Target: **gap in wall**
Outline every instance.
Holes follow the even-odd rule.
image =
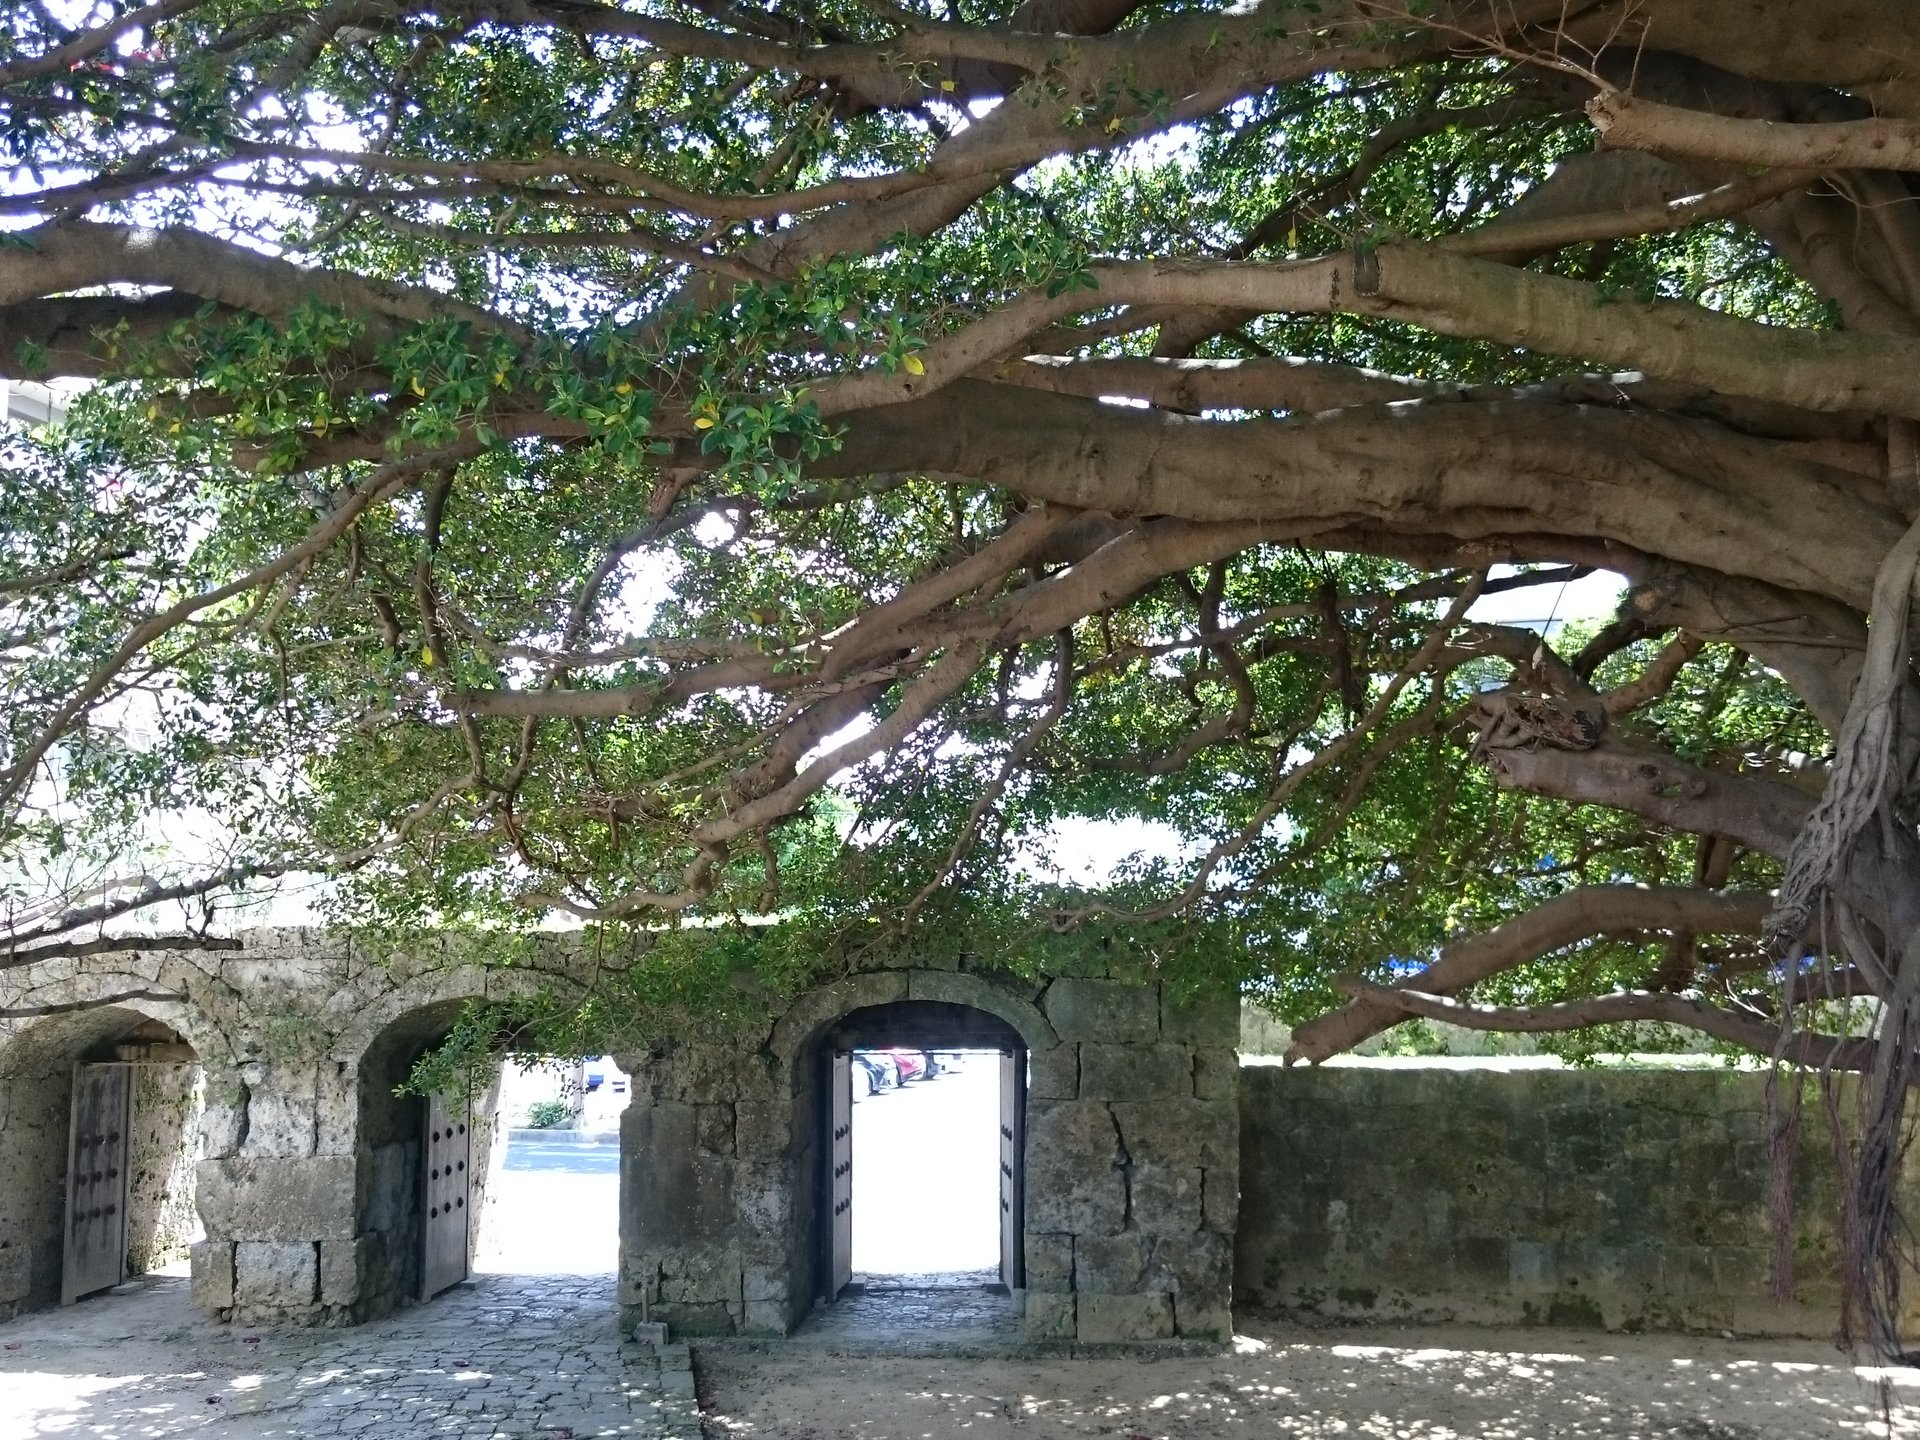
[[[999,1181],[1000,1053],[992,1050],[856,1050],[853,1079],[852,1259],[855,1282],[871,1287],[901,1284],[909,1276],[917,1283],[989,1284],[1000,1280]],[[930,1063],[932,1076],[906,1072]]]
[[[507,1138],[490,1183],[475,1267],[477,1272],[528,1275],[606,1275],[610,1282],[618,1267],[619,1125],[631,1093],[629,1076],[604,1055],[583,1061],[509,1057],[503,1072],[498,1117]]]

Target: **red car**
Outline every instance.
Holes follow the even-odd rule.
[[[922,1051],[900,1048],[883,1051],[894,1059],[898,1068],[902,1085],[911,1080],[931,1078],[933,1069],[926,1054]]]

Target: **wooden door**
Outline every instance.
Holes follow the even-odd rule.
[[[131,1065],[123,1063],[89,1063],[76,1066],[73,1086],[61,1303],[70,1304],[81,1296],[122,1283],[126,1278],[128,1164],[131,1140]]]
[[[837,1297],[852,1278],[852,1072],[853,1062],[850,1052],[838,1052],[833,1055],[830,1074],[831,1138],[829,1155],[831,1167],[831,1215],[829,1285],[829,1298]]]
[[[1013,1290],[1024,1286],[1023,1221],[1023,1178],[1021,1172],[1023,1151],[1024,1051],[1014,1049],[1000,1052],[1000,1158],[999,1195],[1002,1282]]]
[[[471,1158],[470,1105],[465,1092],[454,1096],[432,1095],[427,1102],[423,1154],[424,1224],[421,1299],[429,1299],[468,1276],[471,1178],[469,1164]]]

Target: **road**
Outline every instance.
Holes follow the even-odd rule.
[[[618,1264],[618,1194],[619,1146],[612,1144],[581,1144],[562,1141],[511,1140],[499,1171],[491,1179],[475,1269],[484,1273],[531,1275],[603,1274],[611,1278]]]

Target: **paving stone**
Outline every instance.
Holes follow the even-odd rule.
[[[825,1345],[840,1353],[881,1352],[900,1349],[994,1347],[1016,1342],[1021,1336],[1021,1316],[1017,1304],[1003,1288],[992,1283],[991,1272],[980,1272],[961,1283],[873,1284],[816,1310],[792,1337],[795,1343]],[[692,1396],[692,1375],[688,1371],[684,1394]],[[924,1280],[928,1277],[887,1277],[891,1280]],[[671,1384],[670,1377],[663,1374],[663,1384]]]
[[[176,1428],[153,1429],[151,1418],[162,1410],[193,1418],[197,1425],[249,1417],[247,1435],[326,1440],[549,1440],[563,1428],[576,1437],[628,1435],[657,1440],[700,1440],[691,1355],[684,1344],[663,1346],[672,1362],[662,1368],[652,1355],[619,1334],[611,1276],[486,1276],[428,1303],[349,1331],[270,1326],[241,1332],[209,1322],[190,1308],[185,1278],[159,1277],[138,1295],[107,1297],[0,1325],[9,1340],[63,1356],[63,1364],[94,1373],[145,1371],[140,1383],[92,1399],[87,1420],[102,1434],[175,1434]],[[0,1433],[9,1433],[5,1402],[0,1398]],[[185,1361],[181,1348],[208,1356]]]

